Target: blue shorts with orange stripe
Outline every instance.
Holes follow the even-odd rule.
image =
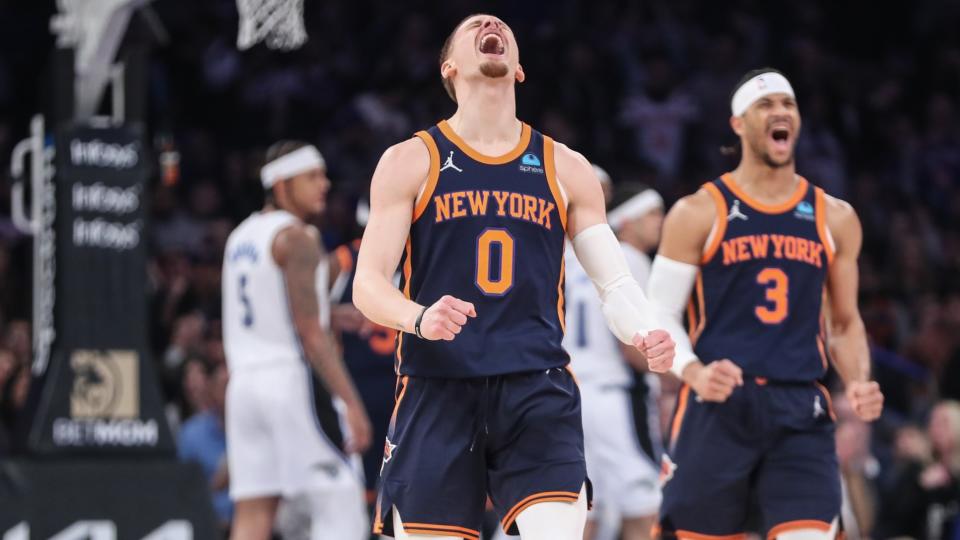
[[[662,463],[663,499],[658,525],[660,538],[687,538],[700,540],[740,538],[748,529],[762,531],[769,539],[786,530],[805,528],[828,530],[831,522],[839,516],[841,503],[840,480],[834,440],[835,422],[828,391],[818,383],[781,383],[745,377],[743,386],[736,388],[726,403],[701,402],[689,386],[682,387],[671,428],[669,450]]]
[[[471,540],[478,540],[488,495],[505,531],[516,535],[515,517],[526,508],[539,502],[556,501],[575,502],[587,479],[584,452],[579,390],[571,373],[562,367],[547,370],[478,378],[457,379],[401,377],[397,390],[397,402],[386,442],[374,524],[374,533],[393,535],[392,508],[396,507],[407,533],[459,536]]]

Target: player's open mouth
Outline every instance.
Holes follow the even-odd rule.
[[[497,55],[503,55],[505,51],[504,39],[498,33],[489,33],[482,36],[479,43],[479,51],[484,54]]]
[[[789,128],[784,126],[776,126],[771,129],[769,133],[770,134],[770,138],[774,146],[779,149],[789,150],[791,138],[791,132]]]

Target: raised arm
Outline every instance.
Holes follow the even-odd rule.
[[[712,240],[711,234],[716,218],[717,210],[711,195],[705,188],[694,194],[681,199],[671,208],[665,219],[659,251],[654,261],[647,289],[651,300],[656,306],[664,322],[677,344],[677,358],[672,371],[678,377],[693,388],[701,399],[712,401],[726,401],[735,386],[742,384],[742,371],[730,359],[721,359],[706,366],[697,358],[693,350],[691,341],[683,327],[682,318],[691,294],[708,241]],[[721,235],[722,231],[713,231],[714,236]]]
[[[567,195],[567,231],[578,259],[597,289],[605,318],[612,332],[622,343],[634,346],[645,355],[649,371],[664,372],[673,364],[674,344],[669,333],[661,329],[656,312],[631,274],[618,241],[607,223],[602,189],[591,164],[580,154],[556,142],[554,152],[558,183]]]
[[[371,184],[371,207],[358,258],[354,282],[353,299],[356,306],[367,318],[381,325],[409,333],[416,333],[416,321],[420,319],[419,336],[425,339],[453,340],[469,316],[476,316],[473,305],[450,296],[445,296],[427,309],[404,295],[394,284],[392,280],[409,235],[415,203],[430,173],[430,158],[426,145],[416,137],[387,149],[374,172]]]
[[[869,421],[876,419],[882,411],[883,397],[877,383],[870,381],[870,356],[865,327],[858,309],[858,258],[862,243],[862,230],[857,214],[847,202],[827,196],[827,224],[836,244],[836,253],[828,275],[828,293],[830,311],[829,324],[829,341],[831,356],[835,367],[846,387],[846,394],[854,411],[862,420]]]
[[[316,272],[320,259],[319,239],[315,229],[305,225],[294,225],[279,232],[273,244],[273,256],[283,272],[294,327],[307,358],[330,392],[344,401],[347,407],[346,418],[350,431],[347,451],[363,452],[371,442],[372,430],[363,405],[348,375],[331,336],[321,328],[319,299],[316,287]]]

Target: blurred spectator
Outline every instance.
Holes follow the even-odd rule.
[[[226,389],[229,376],[225,364],[198,360],[188,362],[188,366],[185,385],[190,387],[188,394],[201,394],[192,398],[197,407],[196,412],[183,424],[178,437],[178,456],[181,461],[198,463],[202,468],[212,493],[213,503],[221,528],[228,529],[233,513],[233,507],[228,494],[228,474],[226,460],[226,444],[224,420]]]
[[[960,401],[942,401],[932,410],[926,436],[920,430],[910,426],[901,428],[897,434],[895,452],[897,459],[894,482],[883,496],[882,511],[878,531],[882,537],[904,536],[915,538],[946,539],[956,538],[960,512]]]
[[[31,336],[30,323],[24,320],[12,320],[8,325],[3,344],[14,356],[18,364],[25,365],[31,363]]]
[[[12,352],[6,349],[0,349],[0,407],[5,401],[7,383],[15,373],[18,367],[15,357]],[[8,425],[4,418],[0,414],[0,457],[9,452],[9,442]]]
[[[0,426],[5,426],[8,436],[13,433],[19,414],[25,405],[31,379],[29,367],[25,362],[16,365],[3,386],[0,390]]]
[[[671,183],[679,177],[686,141],[686,127],[694,120],[697,110],[695,101],[678,83],[674,68],[664,54],[656,54],[647,60],[647,79],[644,91],[628,96],[624,102],[620,117],[621,122],[633,130],[637,154],[648,165],[657,171],[661,179]]]

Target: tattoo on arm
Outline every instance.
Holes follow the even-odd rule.
[[[316,271],[320,261],[320,249],[317,240],[302,232],[293,232],[287,238],[286,246],[287,250],[283,265],[283,270],[293,322],[307,358],[324,383],[332,393],[350,403],[356,403],[359,399],[332,340],[320,327],[319,315],[320,309],[316,285]]]
[[[320,260],[320,252],[319,247],[309,236],[297,234],[292,236],[289,246],[290,250],[284,270],[291,310],[294,320],[310,317],[315,319],[319,319],[319,306],[316,288],[316,270]]]

